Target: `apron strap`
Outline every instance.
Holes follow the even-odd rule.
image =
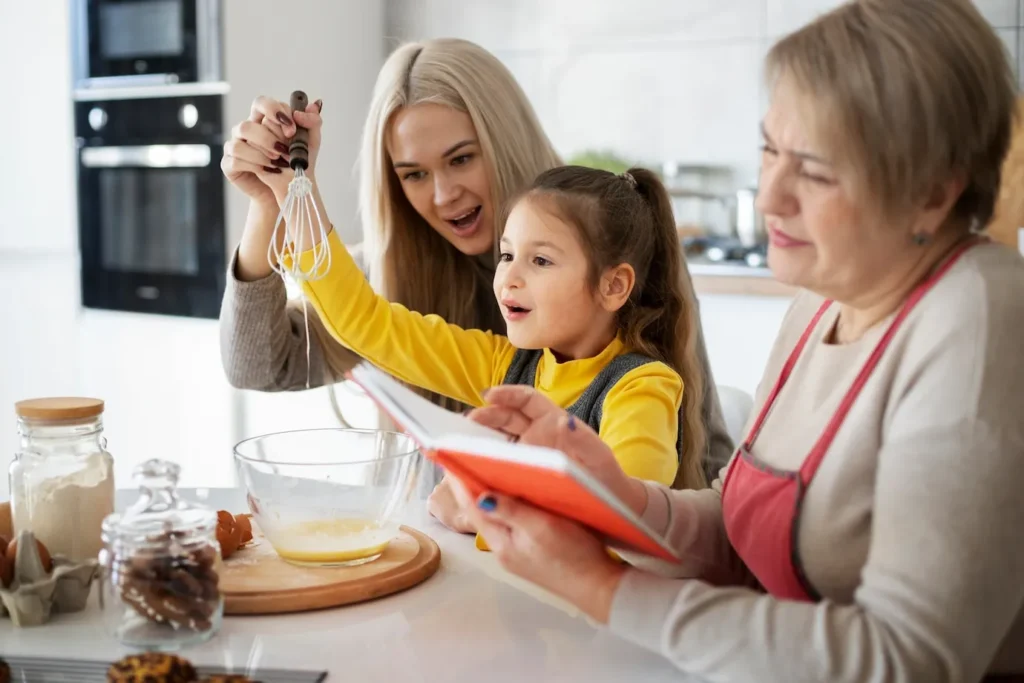
[[[826,453],[858,396],[901,325],[920,301],[959,259],[968,249],[988,239],[979,237],[967,241],[959,246],[950,257],[911,293],[899,312],[875,347],[824,430],[800,468],[800,477],[805,487],[809,485]]]
[[[786,361],[774,386],[764,403],[760,412],[743,445],[744,449],[749,452],[753,443],[759,434],[770,410],[782,388],[787,381],[812,332],[833,301],[827,299],[820,307],[809,323]]]

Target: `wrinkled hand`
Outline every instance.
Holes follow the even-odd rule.
[[[452,478],[446,474],[430,494],[427,501],[427,509],[430,514],[451,530],[461,533],[470,533],[475,532],[476,528],[470,519],[464,507],[460,505],[455,496],[452,486]]]
[[[503,432],[515,438],[520,443],[541,446],[559,450],[586,469],[637,513],[641,514],[646,506],[646,489],[641,482],[625,474],[608,445],[586,424],[577,420],[546,397],[531,387],[522,385],[504,385],[489,389],[484,397],[488,405],[470,412],[469,417],[480,424]]]
[[[517,499],[496,494],[485,494],[475,501],[457,479],[453,479],[450,488],[469,518],[501,565],[509,571],[570,602],[600,624],[608,621],[613,599],[625,569],[608,555],[603,541],[596,535],[580,525],[561,517],[550,514]]]

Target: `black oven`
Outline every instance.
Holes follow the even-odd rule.
[[[158,85],[222,80],[221,59],[221,0],[72,0],[75,78],[76,88],[136,85]]]
[[[223,137],[221,96],[196,96],[75,102],[75,115],[78,161],[78,206],[83,306],[94,308],[208,318],[217,318],[226,270],[225,205],[225,181],[220,169]]]

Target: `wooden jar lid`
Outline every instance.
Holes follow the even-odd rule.
[[[80,397],[50,397],[21,400],[15,403],[15,409],[18,416],[24,418],[46,420],[63,420],[82,419],[100,416],[104,410],[104,402],[100,399]]]

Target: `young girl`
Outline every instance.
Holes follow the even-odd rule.
[[[703,488],[704,429],[701,416],[703,389],[695,346],[697,321],[693,291],[682,257],[667,192],[653,172],[637,168],[618,176],[600,169],[558,167],[541,174],[527,191],[512,200],[504,225],[493,290],[507,324],[507,336],[451,325],[434,315],[422,315],[376,295],[334,231],[328,237],[331,267],[321,278],[301,283],[310,302],[337,341],[400,380],[477,407],[483,404],[483,391],[497,384],[528,383],[598,431],[628,475],[679,487]],[[313,269],[313,251],[305,251],[298,264],[306,273]],[[406,178],[399,167],[400,182],[420,182],[413,172]]]

